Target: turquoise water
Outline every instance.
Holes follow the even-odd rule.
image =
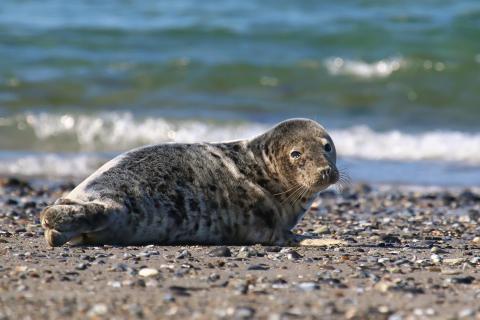
[[[203,141],[246,137],[259,133],[278,121],[291,117],[309,117],[319,121],[332,131],[342,159],[349,166],[353,179],[387,182],[438,184],[480,184],[480,92],[480,2],[473,0],[449,1],[386,1],[382,0],[312,1],[157,1],[28,1],[2,0],[0,9],[0,174],[84,176],[109,156],[141,144],[171,141]],[[378,160],[387,170],[377,178],[372,178],[372,168],[379,167]],[[364,148],[358,148],[358,136],[368,139]]]

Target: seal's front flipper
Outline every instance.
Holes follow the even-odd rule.
[[[67,199],[63,199],[58,201],[53,205],[45,208],[42,212],[40,218],[42,226],[45,230],[45,238],[50,246],[60,246],[71,240],[80,236],[84,233],[96,232],[105,228],[108,224],[110,218],[102,204],[94,203],[78,203]]]

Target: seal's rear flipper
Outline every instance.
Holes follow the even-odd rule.
[[[110,218],[102,204],[94,203],[78,203],[66,199],[62,199],[55,204],[44,209],[41,214],[40,218],[42,226],[45,230],[45,238],[50,246],[60,246],[71,240],[80,236],[84,233],[96,232],[107,227]]]

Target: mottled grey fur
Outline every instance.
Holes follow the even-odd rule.
[[[336,159],[334,144],[324,129],[315,121],[304,119],[292,119],[279,124],[267,132],[253,139],[221,143],[175,144],[164,144],[142,147],[128,152],[110,161],[79,185],[67,196],[58,200],[42,212],[41,219],[47,241],[51,246],[58,246],[68,242],[75,244],[111,244],[128,245],[154,243],[163,244],[283,244],[292,239],[290,231],[306,211],[318,192],[338,181],[339,175],[335,165]],[[292,157],[292,150],[302,154],[298,157]],[[330,144],[331,150],[327,152],[325,144]]]

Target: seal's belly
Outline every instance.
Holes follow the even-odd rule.
[[[241,208],[242,204],[231,198],[224,197],[220,195],[208,197],[207,192],[199,194],[201,198],[186,197],[191,193],[185,191],[173,202],[169,199],[163,203],[159,200],[147,201],[141,203],[152,203],[152,205],[141,208],[139,212],[128,208],[124,213],[125,218],[121,219],[123,226],[123,233],[127,234],[131,242],[137,243],[152,242],[169,244],[182,243],[198,243],[202,244],[225,243],[243,243],[251,241],[256,242],[260,241],[264,238],[271,238],[275,225],[269,225],[270,229],[265,228],[265,223],[250,210]],[[262,228],[261,234],[257,231]]]

